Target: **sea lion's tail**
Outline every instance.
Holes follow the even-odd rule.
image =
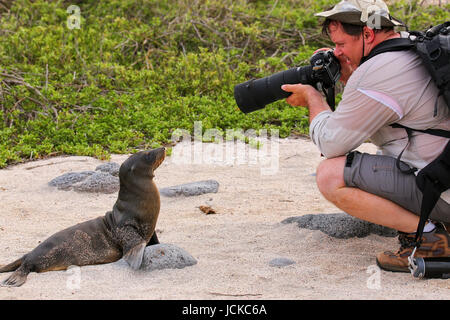
[[[21,265],[23,261],[25,256],[5,266],[0,266],[0,273],[11,272],[17,270]]]

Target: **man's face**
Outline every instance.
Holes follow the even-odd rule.
[[[336,46],[334,53],[341,63],[341,64],[344,69],[347,65],[352,71],[357,68],[359,64],[362,57],[362,51],[363,47],[361,36],[357,37],[348,34],[343,31],[342,25],[338,22],[332,22],[329,26],[328,30],[329,32],[330,38]]]

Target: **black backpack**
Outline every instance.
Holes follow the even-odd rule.
[[[361,60],[361,64],[376,55],[385,52],[407,50],[413,50],[420,56],[424,65],[430,74],[436,85],[439,90],[439,94],[436,98],[434,116],[437,112],[437,103],[438,99],[441,94],[450,110],[450,20],[423,32],[412,31],[409,38],[397,38],[384,41],[378,45],[365,57]],[[415,243],[416,248],[420,246],[420,241],[426,221],[438,200],[443,192],[450,188],[450,140],[444,150],[437,158],[417,173],[416,181],[417,185],[423,194],[421,209],[420,220],[416,234]],[[410,128],[397,124],[393,124],[392,127],[397,127],[404,128],[407,132],[410,139],[412,131],[418,131],[426,133],[450,138],[450,131],[433,129],[421,130]],[[397,158],[397,167],[399,167],[401,156],[409,144],[409,141],[407,145]],[[413,168],[406,172],[413,172],[417,169]]]

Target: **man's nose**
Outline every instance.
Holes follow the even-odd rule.
[[[337,47],[335,47],[333,52],[336,57],[340,57],[342,55],[342,51]]]

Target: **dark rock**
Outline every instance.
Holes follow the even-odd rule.
[[[84,180],[95,173],[94,171],[85,171],[81,172],[69,172],[55,178],[48,183],[51,186],[56,187],[59,189],[66,190],[70,190],[74,184],[76,184]]]
[[[195,196],[207,193],[218,193],[219,183],[214,180],[205,180],[207,181],[202,181],[184,184],[165,188],[161,188],[159,191],[161,195],[168,197],[185,196]]]
[[[113,193],[118,192],[120,184],[119,178],[110,174],[110,173],[97,170],[99,171],[94,171],[72,172],[66,173],[50,181],[48,184],[62,190],[73,190],[81,192],[90,192],[109,193]]]
[[[397,231],[389,228],[361,220],[344,213],[337,213],[333,214],[310,214],[302,216],[287,218],[281,222],[285,224],[290,223],[296,223],[300,228],[304,228],[312,230],[319,230],[332,237],[344,239],[355,237],[365,237],[373,233],[381,236],[394,237],[398,234]]]
[[[81,192],[86,192],[113,193],[118,192],[120,187],[120,182],[119,178],[105,172],[98,171],[88,177],[83,181],[79,183],[73,185],[73,190]]]
[[[274,267],[282,267],[290,265],[295,264],[295,261],[291,260],[292,259],[282,258],[276,258],[269,261],[269,266]]]
[[[119,175],[119,173],[120,165],[114,162],[107,162],[96,167],[95,170],[111,174],[112,175],[118,177]]]

